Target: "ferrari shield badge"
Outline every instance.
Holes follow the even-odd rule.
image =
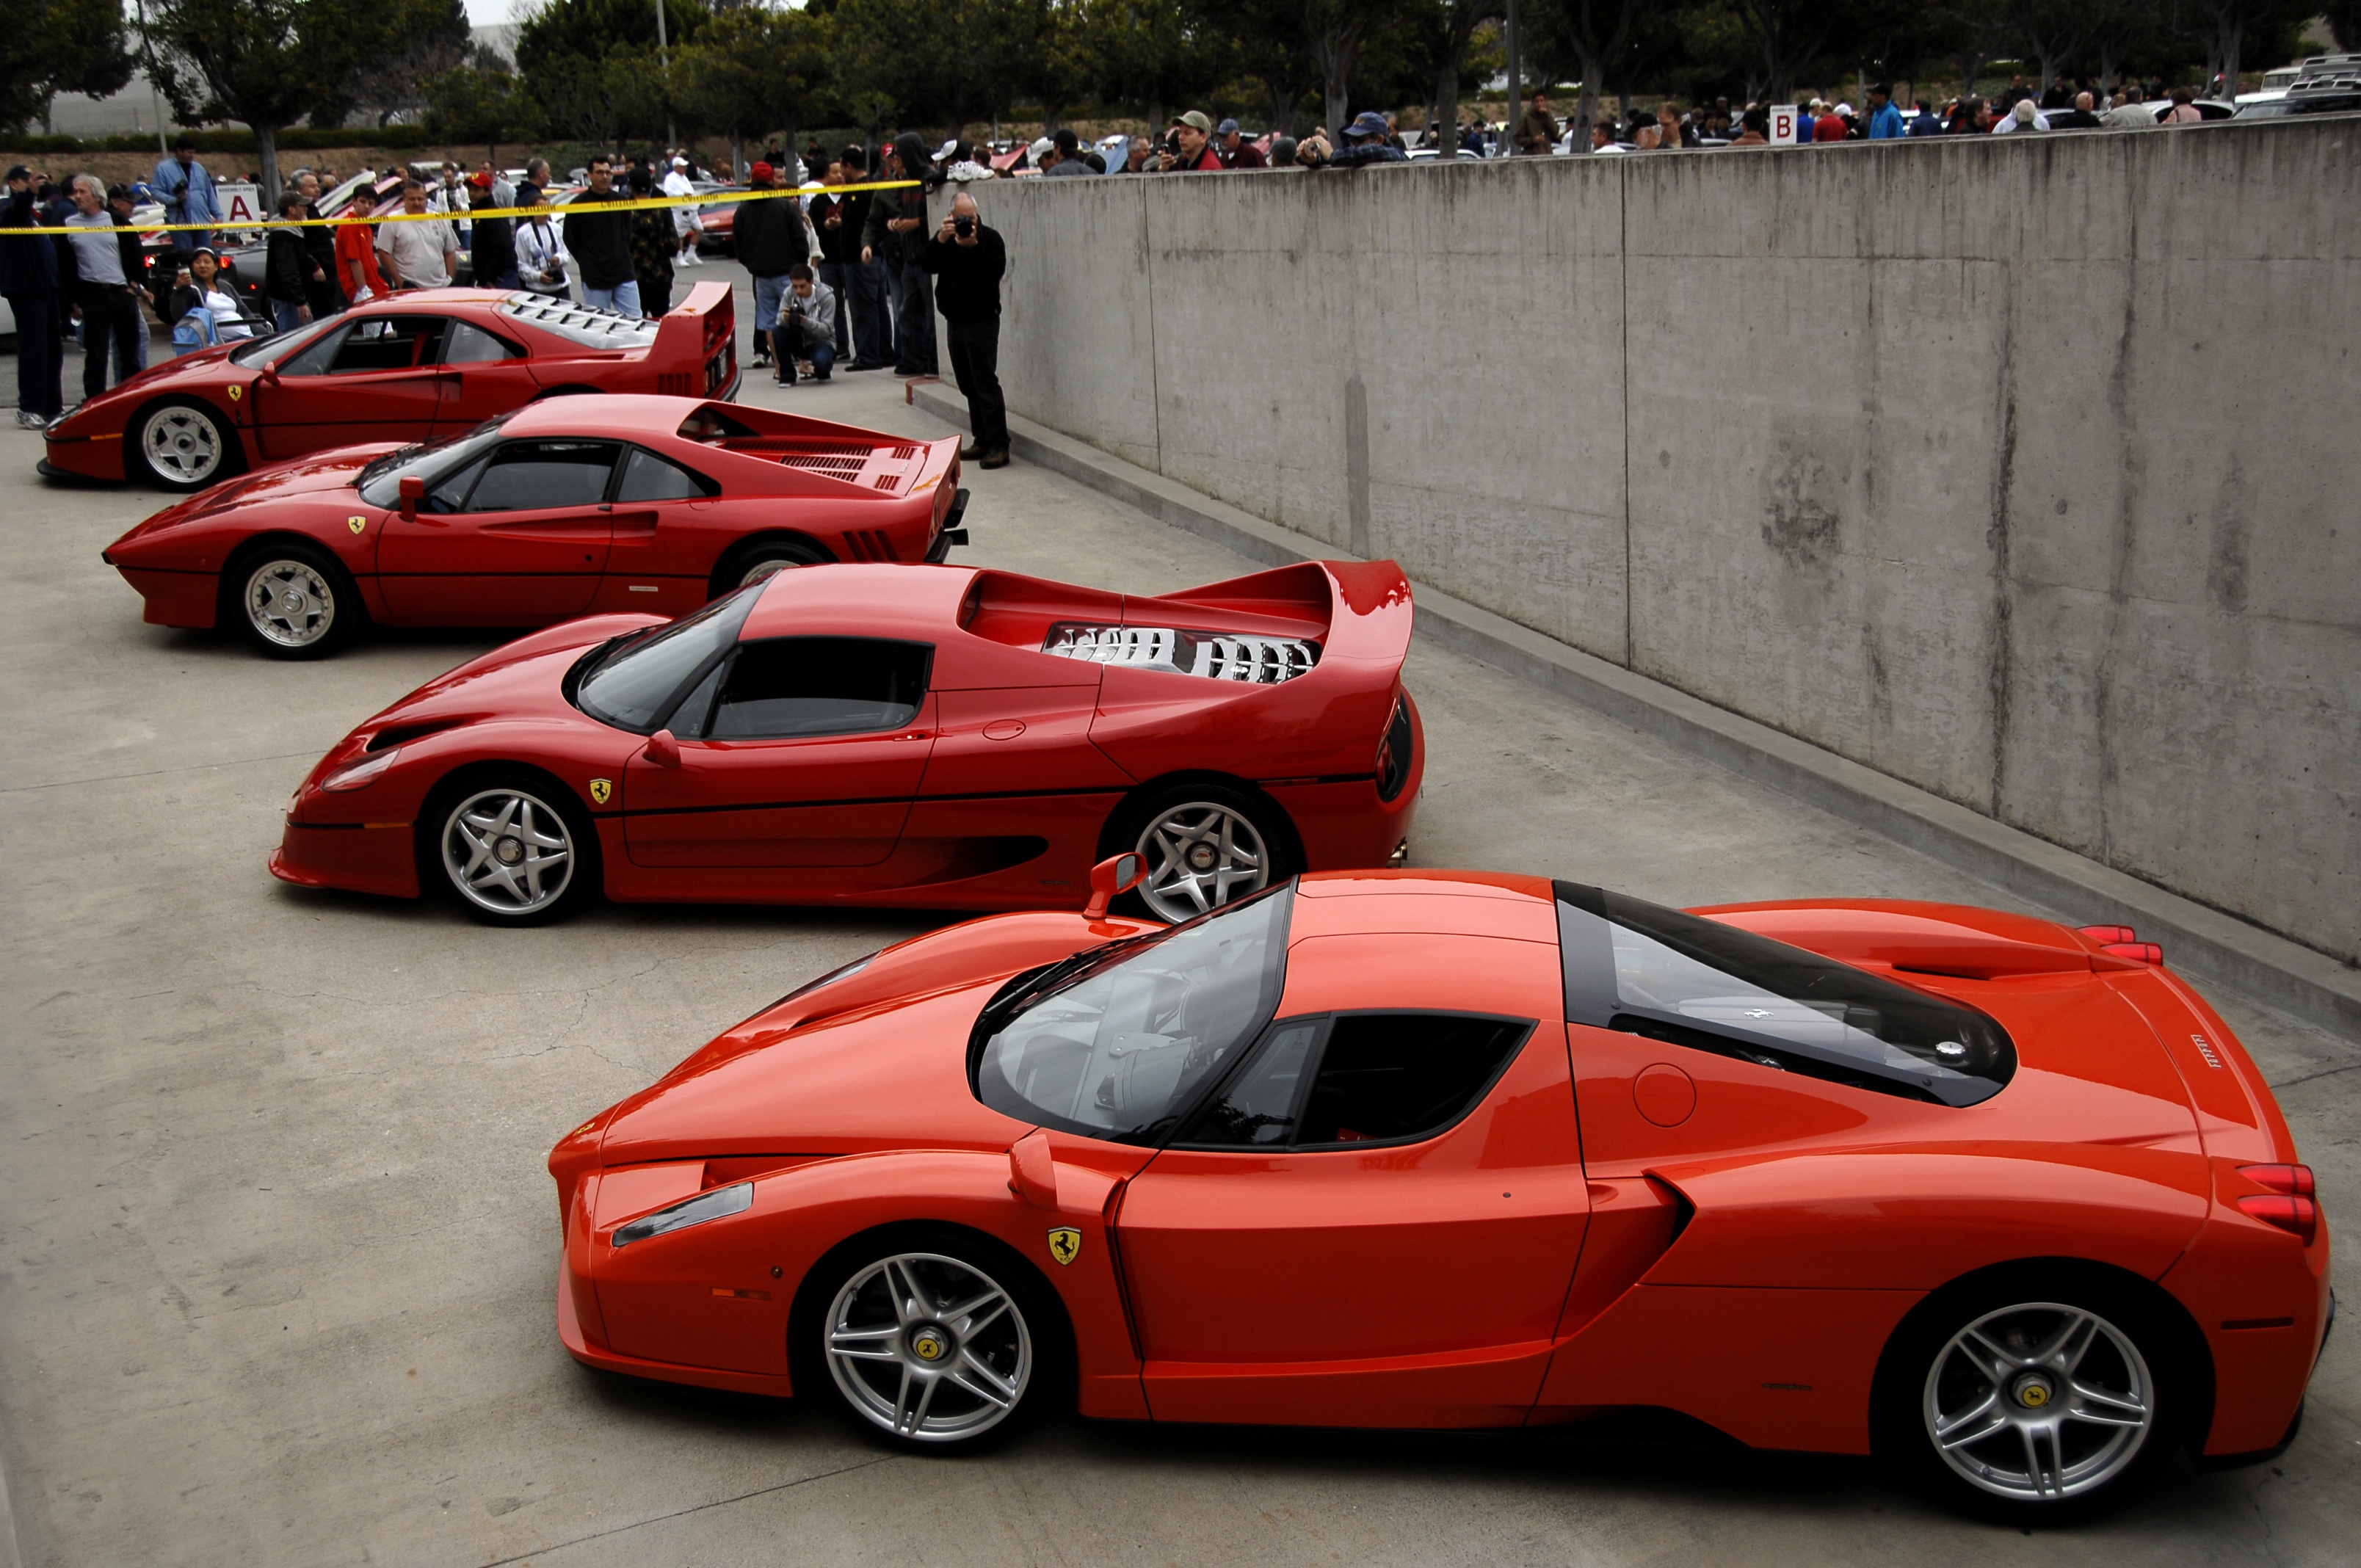
[[[352,533],[357,534],[363,532],[367,525],[367,519],[363,516],[350,516],[347,520],[348,528]]]
[[[612,795],[612,782],[604,778],[595,778],[589,781],[588,787],[591,797],[596,805],[605,805]]]
[[[1049,1248],[1054,1260],[1061,1266],[1071,1265],[1079,1255],[1083,1238],[1078,1230],[1069,1227],[1058,1227],[1048,1231]]]
[[[233,401],[236,401],[242,397],[243,388],[237,385],[231,385],[226,389],[227,394]]]

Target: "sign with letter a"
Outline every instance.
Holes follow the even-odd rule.
[[[1769,142],[1776,146],[1794,146],[1797,144],[1798,107],[1793,104],[1771,105],[1769,111]]]
[[[222,216],[222,227],[229,229],[258,227],[268,221],[269,214],[264,212],[258,186],[249,182],[230,182],[216,184],[216,194]]]

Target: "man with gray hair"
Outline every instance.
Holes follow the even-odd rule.
[[[70,298],[83,327],[83,385],[85,400],[106,389],[109,349],[113,349],[118,384],[138,374],[138,335],[143,330],[135,287],[124,269],[115,216],[108,208],[106,189],[95,176],[79,173],[71,181],[75,212],[63,221],[70,233],[70,252],[75,276]]]
[[[1005,400],[996,374],[1001,281],[1005,270],[1005,250],[1001,235],[983,225],[973,195],[962,189],[935,236],[925,243],[917,265],[937,279],[934,302],[945,319],[949,359],[957,383],[969,404],[972,443],[961,455],[979,461],[981,468],[994,469],[1007,466],[1009,443]]]

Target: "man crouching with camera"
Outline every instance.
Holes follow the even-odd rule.
[[[794,385],[799,369],[816,384],[830,381],[834,353],[837,300],[834,291],[817,281],[809,265],[801,262],[789,269],[790,289],[783,302],[774,334],[778,381]]]
[[[959,388],[969,403],[972,443],[961,455],[988,470],[1007,466],[1009,442],[1005,400],[996,373],[1000,305],[999,287],[1005,269],[1005,252],[1001,235],[982,224],[972,196],[963,189],[954,199],[950,213],[923,249],[919,264],[936,277],[935,302],[945,319],[950,364]]]

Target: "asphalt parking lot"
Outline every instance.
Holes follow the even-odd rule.
[[[222,638],[152,629],[97,551],[163,499],[141,489],[59,487],[34,478],[38,436],[0,432],[0,650],[10,762],[0,780],[0,886],[11,932],[0,970],[0,1462],[25,1564],[1170,1563],[2351,1563],[2361,1505],[2361,1350],[2351,1324],[2330,1342],[2299,1442],[2272,1466],[2174,1479],[2113,1520],[2033,1536],[1963,1523],[1892,1490],[1863,1463],[1545,1433],[1457,1436],[1179,1430],[1054,1422],[993,1454],[950,1462],[889,1454],[817,1410],[629,1382],[577,1366],[553,1329],[558,1223],[544,1157],[563,1132],[807,978],[929,924],[921,915],[606,906],[554,929],[489,932],[445,907],[296,891],[265,874],[288,790],[351,724],[499,637],[387,633],[324,665],[265,663]],[[1410,662],[1432,746],[1412,861],[1562,874],[1675,903],[1862,894],[2023,905],[2002,892],[1466,659],[1421,647]],[[1159,592],[1251,569],[1206,542],[1143,521],[1063,480],[1022,466],[970,477],[974,546],[956,558],[1093,584]],[[2361,1047],[2214,989],[2212,996],[2268,1072],[2335,1218],[2361,1213]],[[748,398],[912,433],[942,434],[887,376]],[[2348,1240],[2337,1271],[2348,1303],[2358,1276]]]

